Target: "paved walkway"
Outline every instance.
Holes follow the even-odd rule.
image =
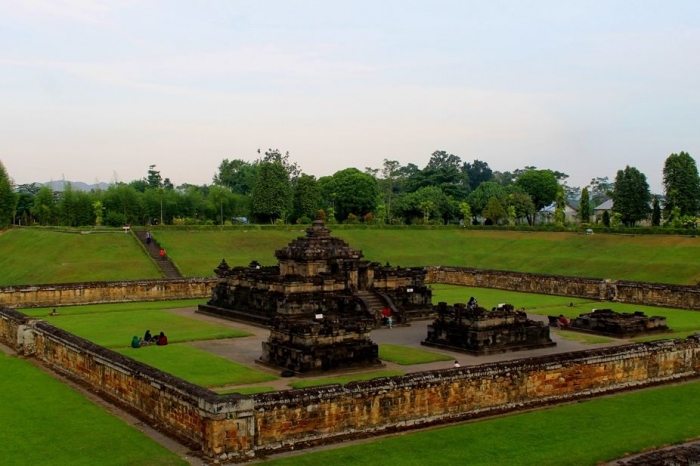
[[[377,344],[395,344],[448,355],[453,359],[446,361],[404,366],[386,361],[384,367],[376,369],[376,371],[394,370],[408,373],[439,369],[452,368],[454,360],[458,360],[461,366],[514,360],[523,358],[627,344],[629,340],[616,340],[610,343],[600,344],[585,344],[575,341],[564,340],[552,331],[552,340],[558,344],[553,347],[483,356],[475,356],[420,345],[427,335],[427,327],[430,321],[422,321],[412,322],[410,326],[379,329],[372,331],[371,338]],[[206,340],[189,343],[191,345],[246,366],[278,376],[282,372],[278,369],[273,369],[254,363],[262,355],[262,342],[268,338],[270,330],[250,325],[195,313],[195,307],[169,310],[173,313],[190,318],[248,331],[254,335],[248,337],[214,340]],[[265,386],[281,390],[288,389],[291,382],[301,380],[302,377],[294,376],[256,384],[246,385],[246,387]],[[531,319],[546,322],[546,316],[528,314]],[[333,377],[333,372],[313,377],[303,377],[303,379]],[[357,372],[368,373],[366,369]]]

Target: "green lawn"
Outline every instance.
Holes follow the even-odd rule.
[[[216,392],[221,395],[236,393],[243,395],[250,395],[254,394],[271,392],[277,390],[273,387],[265,386],[258,386],[254,387],[247,387],[235,388],[223,389],[221,390],[217,389]]]
[[[584,344],[598,344],[614,342],[615,339],[606,337],[589,334],[573,331],[561,330],[557,330],[553,329],[552,333],[556,334],[565,340],[581,342],[580,343]]]
[[[442,354],[433,352],[399,345],[384,344],[379,346],[379,355],[380,359],[395,363],[401,365],[411,365],[428,363],[432,362],[453,360],[452,356]]]
[[[136,349],[132,348],[125,348],[118,350],[121,354],[155,367],[163,371],[195,384],[206,387],[217,387],[229,385],[238,385],[258,383],[277,379],[274,376],[243,366],[232,361],[212,354],[185,344],[170,344],[166,346],[157,346],[153,345]]]
[[[653,235],[626,236],[616,235],[586,235],[576,233],[489,231],[453,229],[406,229],[338,229],[333,233],[364,253],[368,260],[405,266],[446,265],[590,277],[684,284],[695,284],[700,281],[700,271],[688,257],[700,257],[700,238]],[[160,272],[131,234],[76,234],[26,228],[4,232],[0,237],[0,286],[6,285],[159,278]],[[275,265],[274,251],[288,244],[293,238],[305,235],[302,226],[282,230],[264,229],[205,231],[154,230],[154,237],[166,248],[169,256],[186,276],[213,276],[213,270],[224,257],[231,266],[246,265],[254,259],[265,265]]]
[[[114,303],[70,306],[55,308],[61,316],[75,315],[80,314],[92,314],[108,312],[142,311],[147,310],[155,310],[174,309],[194,307],[207,301],[203,299],[189,299],[186,300],[152,301],[148,302]],[[21,312],[29,316],[42,318],[48,315],[54,308],[31,308],[21,309]]]
[[[3,401],[0,405],[0,462],[6,466],[43,465],[61,466],[98,465],[103,466],[144,465],[186,465],[187,463],[166,449],[62,383],[57,381],[26,361],[0,354],[0,391]]]
[[[292,465],[297,466],[325,464],[359,465],[392,464],[407,466],[471,465],[546,466],[588,466],[663,445],[678,443],[700,436],[700,404],[696,402],[700,394],[700,381],[686,384],[650,389],[542,410],[414,433],[407,433],[355,445],[283,458],[265,463],[276,466]]]
[[[69,233],[25,228],[18,230],[9,230],[0,235],[0,286],[27,284],[42,284],[93,281],[130,280],[156,278],[162,278],[160,271],[131,234],[87,234]]]
[[[332,234],[345,240],[353,247],[362,251],[368,260],[405,266],[444,265],[590,277],[684,284],[696,284],[700,279],[700,270],[687,257],[700,257],[700,238],[646,235],[642,236],[588,235],[574,233],[487,231],[452,229],[434,230],[339,229]],[[230,265],[246,265],[252,260],[257,260],[266,266],[275,264],[274,250],[283,247],[293,238],[304,235],[301,227],[287,231],[266,230],[201,231],[197,232],[166,230],[154,232],[154,236],[165,246],[186,276],[211,276],[213,270],[224,257]]]
[[[129,346],[134,335],[142,337],[147,328],[154,334],[163,331],[168,337],[170,343],[223,338],[243,337],[251,334],[247,332],[216,325],[184,317],[163,311],[153,310],[146,310],[138,312],[112,312],[51,316],[41,317],[56,326],[105,347],[116,348]]]
[[[570,303],[574,304],[576,310],[591,308],[596,307],[601,307],[601,303],[597,301],[575,298],[508,291],[493,289],[468,287],[439,284],[432,284],[433,296],[432,303],[445,302],[451,305],[455,303],[467,303],[472,296],[478,300],[479,305],[487,309],[498,306],[501,302],[514,305],[518,309],[524,306],[527,312],[546,313],[548,308],[559,309],[568,307]]]
[[[358,374],[351,374],[344,376],[332,377],[317,379],[310,379],[297,381],[289,384],[292,388],[305,388],[333,384],[337,384],[344,385],[350,382],[369,380],[382,377],[391,377],[404,375],[404,372],[400,371],[379,371],[375,372]]]

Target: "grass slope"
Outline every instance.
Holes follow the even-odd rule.
[[[273,466],[295,465],[341,464],[345,466],[376,464],[395,464],[404,466],[475,465],[543,466],[552,465],[588,466],[663,445],[678,443],[700,436],[700,404],[695,402],[700,395],[700,381],[681,385],[651,389],[543,410],[415,433],[389,437],[368,443],[274,460],[264,463]]]
[[[694,284],[700,281],[700,270],[687,258],[700,256],[700,239],[691,237],[655,236],[586,235],[573,233],[477,231],[469,230],[348,230],[337,230],[334,235],[344,239],[352,246],[363,251],[366,258],[383,263],[387,261],[404,266],[435,265],[462,266],[529,272],[681,284]],[[299,228],[292,231],[252,230],[190,232],[182,231],[159,231],[154,234],[174,258],[186,276],[209,276],[223,257],[230,265],[247,265],[252,259],[266,265],[276,264],[273,250],[283,247],[293,238],[304,234]]]
[[[160,278],[161,274],[153,262],[140,247],[132,235],[122,234],[82,234],[29,229],[8,230],[0,236],[0,286],[26,284],[42,284],[93,281],[132,280],[137,279]]]
[[[78,393],[44,373],[26,361],[12,358],[0,353],[0,389],[4,402],[0,404],[0,460],[4,466],[42,464],[78,466],[83,465],[117,466],[126,465],[184,465],[188,464],[138,431],[91,402]]]
[[[700,256],[700,239],[691,237],[657,236],[586,235],[573,233],[492,231],[462,230],[458,229],[428,230],[339,229],[334,234],[363,252],[368,260],[405,266],[437,265],[462,266],[529,272],[681,284],[696,284],[700,279],[700,270],[687,258]],[[155,278],[160,276],[157,268],[130,234],[97,234],[83,235],[31,229],[9,230],[0,236],[0,286],[5,285]],[[186,276],[213,276],[213,270],[224,257],[230,265],[246,265],[254,259],[267,266],[275,264],[274,251],[286,245],[294,238],[305,234],[300,226],[287,230],[260,230],[198,231],[157,230],[153,236],[166,248],[169,256]]]

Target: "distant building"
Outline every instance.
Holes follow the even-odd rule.
[[[554,203],[550,205],[537,212],[537,223],[540,224],[555,223],[556,204]],[[564,209],[565,217],[565,223],[573,223],[578,221],[579,217],[578,210],[570,205],[566,204]]]
[[[608,211],[608,213],[612,218],[613,210],[613,199],[608,199],[593,209],[593,214],[597,223],[602,219],[604,212]]]

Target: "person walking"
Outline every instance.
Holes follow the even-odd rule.
[[[165,249],[161,248],[159,251],[159,254],[161,261],[164,261],[166,257],[166,253]]]
[[[146,233],[146,244],[150,246],[152,239],[150,230],[149,229]]]

